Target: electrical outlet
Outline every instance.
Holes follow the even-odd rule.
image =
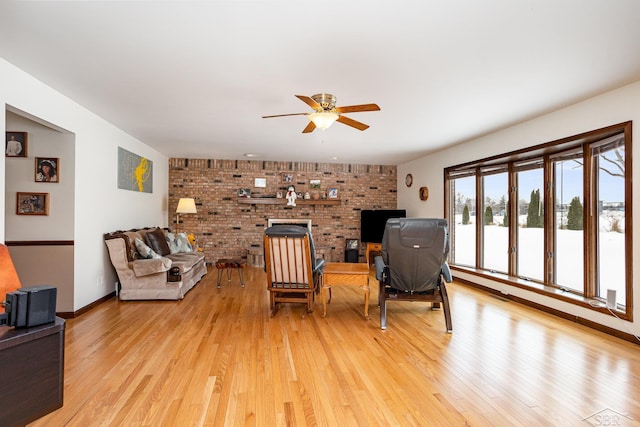
[[[96,287],[100,288],[103,287],[104,287],[104,277],[102,276],[98,276],[97,279],[96,283]]]

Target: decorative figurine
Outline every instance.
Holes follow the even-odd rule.
[[[294,185],[290,185],[287,190],[286,196],[287,202],[287,206],[296,206],[295,199],[296,201],[297,196]]]

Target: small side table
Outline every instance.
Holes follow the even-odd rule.
[[[227,278],[228,282],[231,282],[231,269],[237,269],[240,279],[241,287],[244,287],[243,269],[245,268],[246,264],[243,260],[239,259],[219,259],[215,262],[215,266],[218,270],[217,288],[220,288],[221,284],[221,279],[223,270],[226,270]]]
[[[326,317],[326,289],[330,289],[332,285],[338,285],[357,286],[365,290],[364,317],[369,320],[368,309],[370,292],[369,281],[369,266],[365,263],[345,263],[331,262],[326,264],[322,276],[322,282],[321,295],[323,306],[323,313],[322,317]]]

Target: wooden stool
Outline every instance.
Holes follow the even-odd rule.
[[[221,279],[223,270],[226,270],[227,275],[227,279],[230,284],[231,281],[231,270],[237,268],[241,284],[241,287],[244,287],[243,269],[244,269],[246,264],[243,260],[239,259],[219,259],[215,262],[215,266],[218,270],[217,288],[220,288],[221,284]]]

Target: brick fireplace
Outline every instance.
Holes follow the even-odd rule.
[[[270,227],[274,225],[296,225],[305,227],[312,230],[312,220],[310,219],[283,218],[269,218],[267,222],[267,226]]]

